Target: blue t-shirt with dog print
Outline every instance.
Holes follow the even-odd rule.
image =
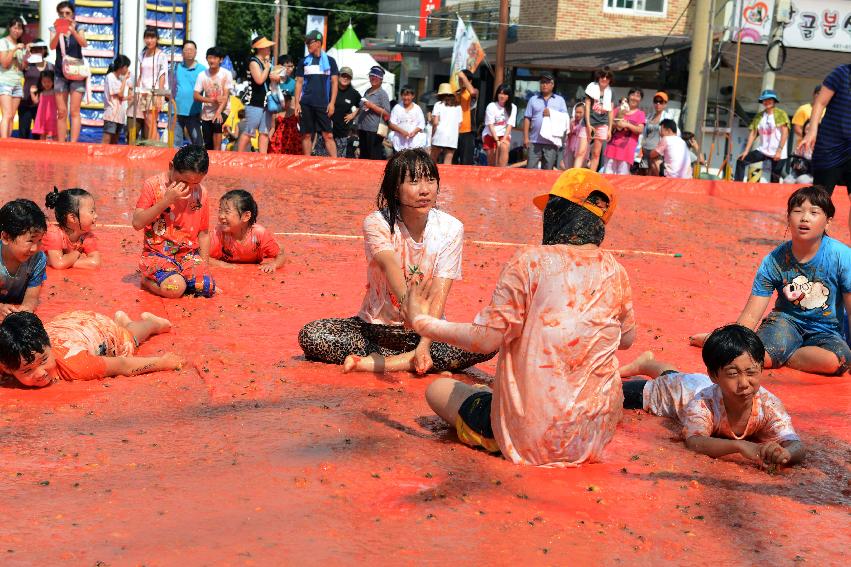
[[[799,262],[793,254],[791,241],[784,242],[764,258],[757,272],[752,288],[752,296],[770,297],[776,290],[778,294],[774,309],[792,318],[804,328],[813,332],[827,332],[843,335],[846,324],[843,294],[851,293],[851,248],[832,238],[824,236],[816,256],[806,263]]]

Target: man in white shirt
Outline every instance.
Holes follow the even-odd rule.
[[[659,144],[650,154],[651,161],[662,157],[664,165],[664,176],[671,178],[693,179],[693,174],[688,147],[684,140],[676,135],[677,127],[675,122],[670,119],[665,119],[660,122],[660,130],[661,138]]]

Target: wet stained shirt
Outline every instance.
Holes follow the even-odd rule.
[[[210,213],[207,192],[200,184],[187,199],[180,200],[163,211],[160,216],[144,229],[143,254],[158,254],[168,257],[178,257],[190,253],[197,253],[200,245],[198,238],[199,233],[208,230]],[[136,204],[136,209],[148,209],[162,199],[168,187],[168,174],[163,173],[150,178],[144,182],[141,194]]]
[[[564,466],[599,460],[621,417],[623,397],[615,352],[623,335],[635,326],[631,291],[626,271],[610,253],[597,249],[583,249],[565,245],[529,247],[516,253],[503,270],[490,304],[476,316],[474,323],[502,331],[503,337],[496,373],[491,419],[492,427],[501,452],[515,463]]]
[[[432,208],[429,214],[421,242],[414,241],[401,219],[397,220],[392,235],[388,223],[380,211],[375,211],[366,218],[363,226],[367,264],[367,290],[358,317],[369,323],[389,325],[402,325],[403,321],[398,305],[398,299],[393,296],[387,278],[374,257],[384,250],[395,252],[407,285],[413,282],[428,285],[432,278],[461,279],[461,267],[463,244],[463,225],[459,220],[444,212]]]
[[[106,376],[106,365],[103,357],[133,356],[136,346],[132,334],[125,328],[120,326],[107,316],[89,311],[72,311],[60,315],[44,325],[48,335],[56,362],[57,373],[61,379],[70,381],[99,379]]]
[[[265,258],[277,258],[280,248],[271,232],[261,225],[254,223],[240,240],[235,239],[231,234],[223,232],[222,228],[218,225],[212,232],[211,236],[210,257],[227,262],[238,263],[261,263]]]

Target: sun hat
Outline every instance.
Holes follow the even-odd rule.
[[[370,68],[368,75],[383,79],[385,72],[383,68],[381,66],[375,65]]]
[[[344,66],[339,69],[339,75],[346,75],[350,77],[353,77],[353,71],[351,67],[347,66]]]
[[[440,83],[437,93],[437,96],[441,96],[445,95],[454,96],[454,91],[449,83]]]
[[[602,219],[604,223],[608,222],[616,208],[617,196],[613,185],[601,175],[589,169],[581,168],[572,168],[563,172],[552,187],[549,193],[535,197],[532,202],[542,211],[546,208],[550,195],[557,195],[585,208]],[[594,191],[601,193],[607,197],[609,204],[605,210],[599,207],[588,200]]]
[[[777,93],[772,89],[764,89],[757,100],[761,102],[768,99],[773,99],[777,102],[780,102]]]
[[[270,41],[264,36],[262,37],[257,37],[252,41],[251,46],[254,49],[258,49],[270,47],[274,46],[274,42]]]
[[[323,33],[318,30],[312,30],[305,35],[304,40],[306,44],[308,44],[314,41],[323,41]]]

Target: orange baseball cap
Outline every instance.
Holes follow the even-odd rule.
[[[604,223],[608,222],[616,208],[617,196],[613,185],[601,175],[589,169],[581,168],[573,168],[565,171],[561,174],[551,189],[549,193],[535,197],[532,202],[541,210],[545,210],[550,195],[559,196],[585,208],[602,219]],[[606,196],[609,202],[608,207],[604,209],[589,201],[589,197],[596,191]]]
[[[666,103],[669,101],[669,97],[667,93],[663,91],[657,91],[654,96],[654,98],[658,97],[663,99]]]

